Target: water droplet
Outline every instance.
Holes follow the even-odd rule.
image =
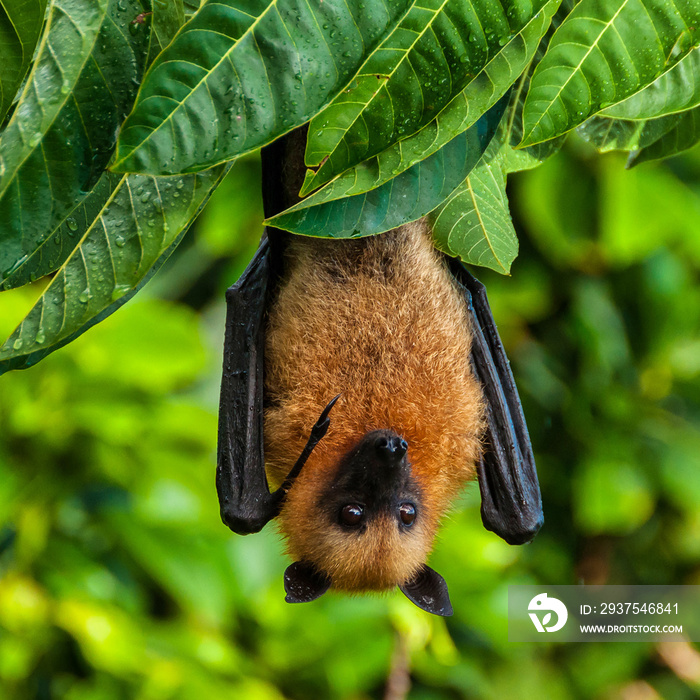
[[[38,344],[42,344],[45,340],[45,334],[43,330],[44,329],[39,329],[37,333],[35,338],[35,342]]]
[[[89,291],[89,288],[86,288],[79,296],[79,301],[82,303],[87,303],[91,297],[91,295]]]
[[[29,142],[29,146],[32,148],[36,147],[40,142],[42,137],[42,133],[36,132],[30,137]]]
[[[124,237],[120,235],[115,238],[115,243],[118,247],[122,247],[125,245],[126,241]]]
[[[64,81],[61,86],[60,90],[61,94],[66,95],[70,92],[70,84],[68,81]]]
[[[3,273],[3,277],[8,277],[12,274],[23,265],[26,261],[29,256],[25,255],[18,260],[9,268]]]
[[[141,195],[140,200],[143,204],[144,203],[148,202],[152,194],[148,191],[146,191]]]
[[[23,345],[23,341],[21,338],[17,338],[14,342],[13,345],[13,349],[18,350],[20,350]]]
[[[112,301],[115,301],[123,296],[131,290],[131,287],[128,285],[116,285],[113,290],[112,295]]]

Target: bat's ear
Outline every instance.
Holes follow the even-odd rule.
[[[399,587],[409,600],[422,609],[433,614],[441,616],[451,616],[453,612],[446,583],[442,576],[426,565],[423,565],[413,579]]]
[[[286,568],[284,579],[284,584],[286,595],[286,603],[299,603],[310,602],[320,597],[327,591],[331,584],[329,577],[319,572],[308,562],[298,561]]]

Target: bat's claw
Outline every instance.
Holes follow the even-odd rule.
[[[342,394],[339,393],[330,401],[324,409],[319,418],[317,422],[317,426],[325,422],[327,428],[329,424],[329,417],[330,412]]]
[[[305,447],[294,466],[283,483],[275,493],[278,505],[278,512],[282,502],[290,488],[294,480],[298,475],[309,456],[315,447],[325,435],[330,424],[329,413],[341,395],[342,394],[338,394],[327,404],[316,423],[311,430],[310,436]]]
[[[337,401],[342,394],[338,394],[327,404],[316,423],[311,430],[311,437],[316,442],[320,441],[325,435],[330,424],[330,420],[329,416],[330,412]]]

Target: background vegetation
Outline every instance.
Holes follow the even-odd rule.
[[[542,167],[513,177],[508,187],[522,248],[511,278],[480,270],[519,384],[540,473],[546,524],[531,546],[513,548],[481,527],[475,483],[443,528],[430,562],[449,582],[456,615],[446,621],[421,612],[400,595],[350,598],[332,594],[304,607],[285,605],[281,578],[287,562],[273,526],[249,538],[232,535],[220,522],[214,484],[217,405],[224,317],[223,293],[248,262],[260,236],[259,163],[254,155],[238,161],[174,256],[131,304],[33,368],[1,377],[0,392],[0,696],[12,700],[150,700],[324,698],[355,700],[382,697],[387,678],[403,647],[412,665],[412,699],[429,700],[460,698],[682,700],[700,695],[700,656],[693,646],[681,644],[508,644],[505,611],[509,583],[700,583],[700,284],[700,154],[696,150],[665,163],[624,170],[619,155],[595,156],[582,140],[572,140]],[[8,335],[40,294],[44,280],[0,295],[0,334]]]

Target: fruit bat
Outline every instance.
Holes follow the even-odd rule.
[[[219,419],[217,486],[223,522],[238,534],[254,533],[276,517],[293,560],[284,575],[287,602],[309,602],[332,588],[353,593],[397,587],[421,609],[442,616],[453,614],[445,580],[425,563],[440,521],[466,482],[478,473],[483,524],[513,545],[531,541],[543,523],[540,494],[531,447],[516,387],[482,286],[460,263],[435,250],[424,222],[417,222],[373,237],[345,240],[307,238],[268,228],[255,256],[241,277],[226,293],[227,312]],[[262,152],[266,215],[288,207],[294,182],[279,151],[290,146],[272,145]]]

